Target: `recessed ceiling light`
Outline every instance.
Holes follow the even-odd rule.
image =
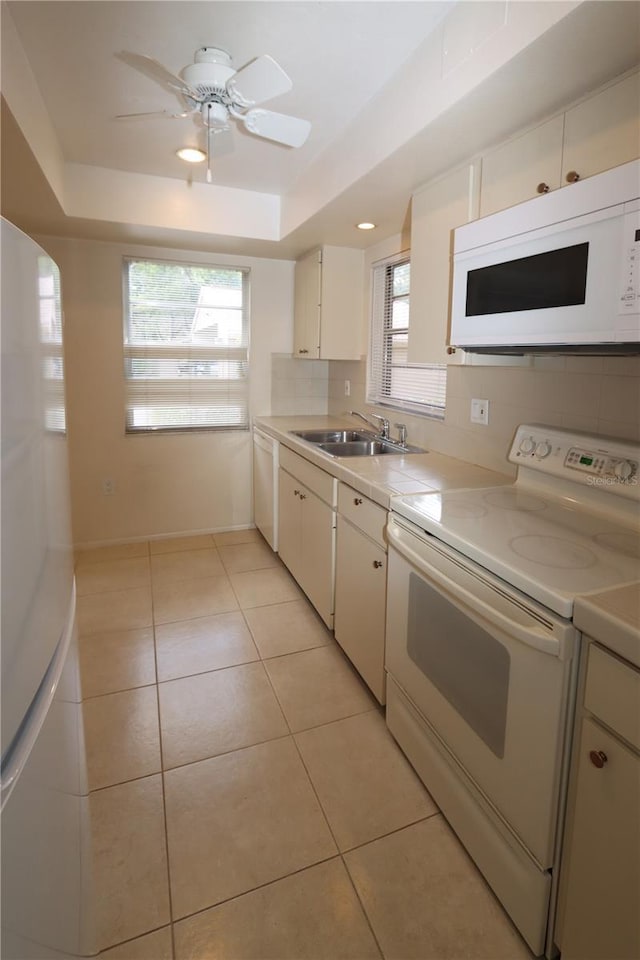
[[[357,228],[361,230],[370,230],[375,228],[376,224],[369,222],[362,222],[357,224]]]
[[[201,149],[186,147],[176,151],[178,157],[183,160],[190,163],[198,163],[203,161],[206,159],[206,155]]]

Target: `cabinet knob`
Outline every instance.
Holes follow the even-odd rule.
[[[303,500],[307,498],[307,495],[300,493],[299,496],[301,500]]]
[[[448,346],[446,350],[447,354],[451,355],[455,354],[456,350],[456,348],[452,346]]]
[[[383,562],[378,560],[374,560],[373,563],[373,567],[376,569],[380,568],[383,566]]]
[[[536,190],[538,194],[545,194],[550,192],[550,188],[548,184],[544,182],[540,182],[537,186]]]
[[[354,505],[356,505],[357,506],[362,504],[363,502],[362,498],[354,498]]]
[[[566,175],[566,183],[573,183],[577,182],[580,178],[580,174],[574,170],[570,170]]]
[[[589,757],[592,764],[599,769],[604,767],[608,760],[607,755],[602,751],[597,751],[593,750],[589,752]]]
[[[300,496],[300,490],[295,489],[293,492],[295,496]]]
[[[298,350],[299,355],[300,354],[308,354],[309,350],[305,348],[302,348]]]

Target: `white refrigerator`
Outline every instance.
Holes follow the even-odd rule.
[[[27,236],[3,218],[0,251],[2,277],[1,300],[1,651],[1,885],[2,960],[36,960],[89,956],[96,952],[93,934],[89,809],[75,617],[75,595],[70,515],[64,381],[63,334],[59,271],[50,257]]]

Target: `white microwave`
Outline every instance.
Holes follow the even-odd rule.
[[[454,231],[453,283],[450,344],[472,352],[492,354],[559,353],[621,354],[640,353],[640,161],[635,161],[463,226]]]

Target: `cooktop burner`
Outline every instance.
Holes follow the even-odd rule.
[[[510,547],[517,555],[533,562],[557,569],[585,569],[592,566],[598,562],[593,552],[581,546],[574,542],[551,536],[525,535],[513,538],[510,542]]]

